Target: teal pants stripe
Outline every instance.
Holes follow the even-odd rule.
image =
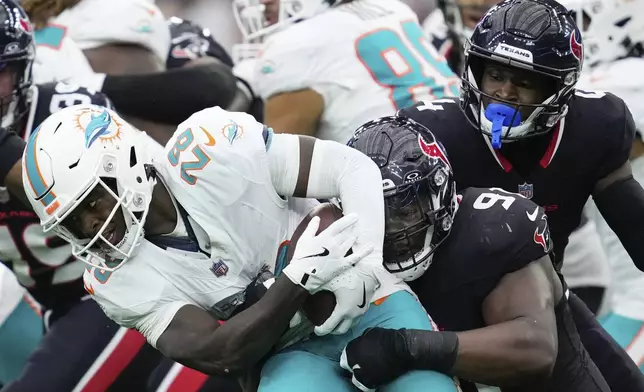
[[[629,355],[637,364],[640,370],[644,373],[644,357],[641,352],[644,348],[644,320],[634,319],[613,313],[610,313],[599,320],[604,329],[615,339],[620,346],[626,350]]]

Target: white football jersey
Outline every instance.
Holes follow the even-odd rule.
[[[140,45],[148,49],[157,56],[161,64],[165,64],[170,44],[170,33],[163,15],[159,8],[152,2],[145,0],[82,0],[79,4],[66,10],[50,20],[50,24],[66,27],[68,33],[82,50],[90,49],[113,43],[130,43]]]
[[[324,98],[324,110],[316,137],[346,143],[360,125],[381,116],[394,115],[397,110],[425,99],[429,100],[458,95],[459,78],[451,72],[444,58],[440,56],[429,42],[418,23],[417,16],[407,5],[398,0],[361,0],[350,3],[339,5],[309,19],[304,20],[268,37],[259,59],[253,84],[258,94],[265,99],[283,92],[312,89]],[[298,130],[280,130],[284,132],[298,132]]]
[[[83,52],[67,33],[67,29],[61,26],[51,24],[35,32],[36,48],[36,54],[33,69],[33,73],[34,83],[41,84],[59,81],[76,83],[85,85],[85,81],[93,78],[94,72]]]
[[[15,276],[7,267],[0,263],[0,327],[3,323],[12,312],[22,299],[26,292],[26,291],[18,282]]]
[[[177,311],[188,303],[210,311],[218,317],[239,299],[239,295],[265,265],[274,272],[281,255],[280,249],[304,217],[318,201],[307,199],[283,199],[275,192],[269,172],[267,150],[270,146],[271,132],[247,114],[227,112],[219,108],[210,108],[197,113],[180,125],[155,165],[165,185],[190,217],[190,222],[204,252],[184,252],[170,248],[164,250],[144,239],[135,256],[111,274],[93,268],[85,272],[84,278],[86,287],[110,318],[123,326],[140,330],[153,346],[165,330]]]
[[[643,132],[644,128],[644,101],[642,98],[644,95],[644,78],[641,73],[644,66],[644,58],[628,58],[601,65],[584,71],[577,85],[578,89],[608,91],[616,95],[624,100],[632,113],[637,129]]]

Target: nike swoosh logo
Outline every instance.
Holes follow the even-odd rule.
[[[214,138],[205,128],[200,126],[200,128],[208,138],[208,142],[204,145],[209,146],[213,146],[217,143],[216,142]]]
[[[329,250],[327,248],[323,248],[323,252],[322,252],[318,254],[311,255],[303,257],[303,258],[318,257],[323,257],[329,255]]]
[[[362,309],[363,308],[366,306],[366,285],[363,281],[363,294],[362,303],[357,306]]]
[[[540,207],[536,207],[535,211],[531,214],[526,211],[526,214],[529,220],[535,222],[538,214],[539,208]]]

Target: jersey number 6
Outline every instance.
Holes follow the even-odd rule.
[[[205,168],[211,159],[203,150],[199,145],[195,145],[191,150],[196,160],[186,161],[180,162],[180,155],[191,147],[194,141],[194,135],[191,128],[188,128],[177,136],[174,145],[168,153],[168,159],[172,166],[176,166],[180,164],[180,175],[183,180],[190,185],[195,185],[197,178],[189,172],[199,171]]]

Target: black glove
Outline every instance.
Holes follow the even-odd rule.
[[[455,362],[458,352],[458,337],[456,332],[401,329],[397,330],[379,328],[366,329],[363,335],[351,341],[343,351],[341,359],[341,366],[353,374],[352,381],[354,385],[363,391],[371,390],[393,381],[400,376],[412,370],[431,370],[449,374]]]
[[[387,329],[377,327],[368,329],[359,337],[351,341],[343,351],[341,359],[341,366],[353,374],[352,383],[363,391],[370,390],[391,382],[411,369],[411,356],[405,342],[404,329],[399,330]]]

